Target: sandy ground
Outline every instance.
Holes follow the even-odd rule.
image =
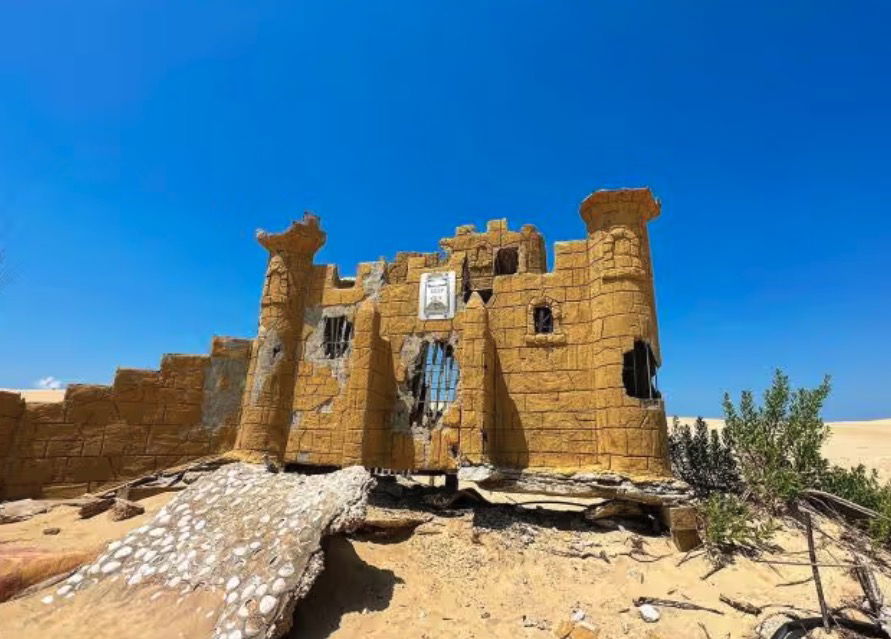
[[[145,513],[123,521],[112,521],[106,512],[89,519],[79,519],[78,508],[71,506],[59,506],[46,513],[38,515],[26,521],[13,524],[0,525],[0,549],[10,544],[30,544],[43,550],[60,551],[71,549],[99,551],[108,541],[122,536],[132,529],[142,525],[152,518],[175,493],[164,493],[144,499],[139,502],[145,509]],[[54,535],[44,535],[43,529],[58,527],[60,532]]]
[[[388,541],[357,536],[331,538],[326,545],[326,568],[305,600],[297,608],[291,639],[353,638],[454,639],[541,639],[554,637],[554,628],[577,611],[606,638],[706,637],[702,625],[712,638],[746,638],[760,621],[790,605],[816,614],[813,583],[808,581],[809,567],[766,564],[744,558],[706,578],[712,564],[702,555],[676,552],[665,537],[622,530],[598,530],[572,512],[516,511],[504,506],[442,512],[409,534]],[[62,508],[22,523],[0,526],[0,549],[23,545],[47,549],[94,548],[141,524],[172,497],[169,493],[144,500],[147,514],[124,522],[110,522],[102,515],[86,521],[78,519],[74,509]],[[114,607],[114,623],[90,624],[90,609],[64,628],[71,639],[126,637],[126,605]],[[638,596],[661,597],[711,607],[723,614],[660,607],[662,619],[653,625],[643,622],[631,601]],[[0,628],[11,619],[25,619],[33,637],[41,637],[39,594],[0,604]],[[832,606],[857,599],[859,588],[845,569],[823,569],[824,588]],[[776,538],[781,549],[764,558],[798,562],[806,559],[804,534],[790,526]],[[822,533],[818,537],[818,556],[824,562],[847,562],[850,553]],[[719,601],[722,594],[767,608],[757,617],[738,612]],[[837,539],[839,531],[830,523],[820,522],[826,533]],[[48,525],[63,529],[56,537],[41,534]],[[891,580],[881,574],[880,583],[885,592],[891,592]]]
[[[326,560],[328,566],[306,600],[299,606],[292,636],[307,639],[399,636],[418,639],[553,638],[556,626],[579,610],[603,638],[707,637],[736,638],[751,637],[757,623],[791,605],[817,614],[813,582],[805,581],[810,575],[809,567],[773,565],[742,559],[704,579],[712,565],[704,556],[689,557],[673,549],[665,538],[635,535],[625,531],[596,531],[566,513],[519,519],[478,512],[450,518],[438,517],[404,541],[388,543],[341,539],[332,540]],[[660,608],[663,617],[656,625],[643,622],[631,601],[639,595],[699,603],[719,613]],[[823,580],[827,598],[833,606],[858,599],[859,587],[844,569],[824,569]],[[776,536],[781,549],[763,558],[798,562],[806,560],[806,540],[800,531],[791,528]],[[843,562],[849,559],[848,553],[822,535],[817,543],[819,560]],[[720,601],[721,594],[767,608],[757,617],[736,611]],[[596,556],[584,559],[560,554],[581,549]],[[630,553],[635,539],[643,540],[644,553]],[[880,583],[887,592],[891,582],[884,574]],[[823,524],[833,537],[839,532],[829,524]]]
[[[862,463],[867,466],[877,469],[881,478],[885,480],[891,480],[891,418],[861,421],[844,421],[826,422],[830,429],[830,436],[824,447],[824,453],[830,462],[843,466],[852,466]],[[724,424],[724,419],[706,418],[705,420],[710,427],[721,428]],[[680,421],[693,425],[695,417],[679,417]],[[673,418],[669,417],[669,426]]]

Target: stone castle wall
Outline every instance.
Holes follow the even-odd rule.
[[[281,434],[280,424],[287,421],[286,438],[264,451],[274,451],[289,463],[334,466],[357,464],[399,471],[454,471],[459,465],[486,463],[504,467],[618,472],[638,476],[666,476],[666,418],[661,400],[630,397],[623,381],[623,360],[640,339],[650,346],[657,363],[659,350],[646,223],[660,211],[648,189],[598,191],[585,200],[580,211],[589,231],[585,239],[556,244],[554,269],[548,272],[543,238],[532,225],[512,232],[504,220],[491,221],[482,234],[469,226],[458,227],[455,236],[440,241],[445,253],[400,253],[393,262],[360,263],[355,279],[341,279],[333,265],[315,265],[289,274],[288,291],[301,290],[301,298],[287,303],[302,330],[294,351],[296,375],[286,401],[290,414],[263,431]],[[456,396],[440,420],[426,428],[410,423],[411,386],[420,346],[427,339],[453,344],[460,375]],[[452,319],[422,320],[418,314],[418,294],[423,273],[455,272],[458,309]],[[324,352],[326,318],[343,317],[353,324],[354,332],[348,351],[333,359]],[[494,267],[500,249],[517,249],[516,273],[496,275]],[[281,237],[311,235],[323,242],[317,219],[310,217],[288,229]],[[532,316],[537,306],[548,306],[554,317],[553,332],[536,334]],[[267,310],[261,304],[261,335],[266,331],[262,319]],[[281,294],[279,290],[264,294],[264,300]]]
[[[0,497],[75,494],[201,456],[235,450],[242,459],[270,458],[293,464],[324,466],[355,465],[405,472],[455,472],[459,467],[485,464],[500,468],[622,474],[631,477],[667,477],[665,412],[660,395],[629,390],[629,374],[636,390],[641,382],[628,367],[633,355],[647,352],[645,386],[660,360],[647,223],[659,214],[659,205],[647,188],[594,192],[580,205],[586,238],[555,244],[553,269],[549,270],[543,236],[530,224],[512,232],[504,219],[489,222],[484,233],[465,225],[440,243],[441,253],[400,252],[394,260],[359,264],[355,278],[341,278],[335,266],[313,264],[313,257],[326,240],[316,217],[309,214],[280,234],[258,233],[259,242],[269,253],[260,306],[259,332],[255,340],[214,339],[211,356],[165,356],[160,371],[119,370],[112,386],[71,386],[60,404],[25,404],[18,395],[0,392]],[[457,384],[435,419],[417,420],[418,373],[433,342],[454,356]],[[418,309],[422,278],[444,273],[455,274],[454,315],[447,319],[422,319]],[[535,316],[545,308],[551,320],[547,331],[536,325]],[[341,346],[331,346],[331,325],[341,330]]]
[[[74,496],[195,458],[228,450],[234,445],[246,370],[250,355],[250,340],[215,338],[210,356],[166,355],[159,370],[118,369],[112,386],[73,385],[68,388],[63,401],[54,403],[27,403],[16,393],[0,392],[0,498]]]

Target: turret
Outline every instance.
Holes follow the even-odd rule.
[[[587,226],[591,290],[592,341],[596,346],[592,357],[599,461],[611,470],[619,472],[662,474],[667,472],[666,441],[666,420],[661,395],[656,387],[656,371],[661,364],[647,223],[659,215],[660,205],[648,188],[595,191],[581,203],[580,213]]]
[[[266,276],[261,299],[258,335],[253,347],[243,401],[236,450],[258,460],[265,455],[279,461],[283,458],[289,431],[302,328],[305,297],[314,255],[325,242],[326,237],[316,216],[306,213],[301,221],[295,222],[284,232],[275,234],[258,231],[257,240],[269,253]]]

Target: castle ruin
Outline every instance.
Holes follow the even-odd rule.
[[[659,202],[647,189],[598,190],[583,201],[579,210],[587,232],[584,239],[555,243],[553,268],[549,270],[544,238],[533,225],[510,231],[505,220],[490,220],[484,233],[465,225],[440,242],[441,252],[398,254],[393,261],[359,263],[355,278],[340,277],[335,266],[314,264],[314,256],[326,240],[317,217],[308,214],[281,233],[257,233],[269,256],[261,298],[258,336],[252,340],[215,338],[209,356],[165,355],[158,371],[119,369],[111,386],[71,385],[59,403],[27,403],[17,394],[0,391],[0,498],[75,495],[203,456],[228,453],[257,461],[271,458],[288,465],[335,467],[360,465],[385,472],[439,473],[521,483],[539,477],[588,478],[588,484],[628,482],[636,486],[668,480],[665,410],[654,380],[661,364],[647,223],[659,214]]]

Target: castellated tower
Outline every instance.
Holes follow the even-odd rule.
[[[659,215],[660,205],[648,188],[594,192],[581,203],[580,213],[587,226],[590,271],[594,390],[593,398],[598,437],[598,460],[605,468],[622,473],[660,475],[668,474],[666,437],[667,427],[663,402],[655,384],[656,369],[661,364],[647,223]]]
[[[297,372],[303,327],[304,303],[314,255],[325,242],[326,236],[320,229],[317,217],[306,213],[302,221],[293,223],[286,231],[276,234],[257,232],[257,238],[261,245],[269,251],[269,256],[261,300],[258,336],[253,345],[243,398],[240,425],[235,447],[250,457],[260,457],[267,454],[278,460],[282,459],[287,441],[291,415],[291,406]]]
[[[312,263],[326,239],[317,217],[308,214],[281,233],[258,232],[258,241],[268,252],[257,336],[250,340],[215,338],[209,356],[165,355],[158,371],[119,369],[112,386],[71,385],[60,404],[27,404],[18,394],[0,392],[0,497],[77,494],[195,458],[234,451],[237,457],[255,461],[270,459],[297,467],[340,467],[358,464],[382,472],[464,475],[486,487],[641,499],[645,503],[667,503],[675,487],[666,458],[667,424],[655,373],[661,363],[647,223],[659,214],[659,205],[648,188],[596,191],[582,202],[580,212],[588,233],[581,239],[556,242],[550,269],[543,235],[531,224],[512,231],[505,219],[490,220],[483,230],[465,224],[440,241],[438,252],[399,252],[393,260],[358,263],[354,277],[341,277],[336,266]]]

